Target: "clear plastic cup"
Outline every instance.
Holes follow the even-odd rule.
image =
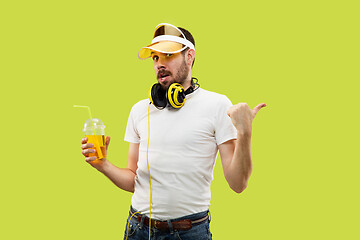
[[[96,152],[95,153],[91,153],[90,152],[89,157],[96,156],[97,158],[95,162],[100,160],[106,157],[106,153],[105,132],[105,126],[101,120],[93,117],[92,122],[89,118],[84,124],[84,126],[83,131],[88,139],[88,143],[93,143],[95,147],[91,148],[96,150]],[[92,125],[93,122],[93,127]],[[95,131],[95,136],[94,134]]]

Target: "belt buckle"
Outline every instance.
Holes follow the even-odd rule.
[[[153,220],[153,222],[152,223],[155,228],[158,229],[158,221],[157,220]]]
[[[164,231],[164,230],[168,230],[168,227],[167,222],[157,220],[153,220],[153,222],[152,222],[154,227],[159,230]]]

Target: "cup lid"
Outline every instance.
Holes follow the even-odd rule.
[[[106,127],[105,126],[101,120],[97,118],[94,118],[92,119],[93,125],[92,127],[91,120],[89,118],[84,124],[83,132],[84,130],[84,132],[88,131],[92,131],[92,128],[94,125],[95,130],[102,130]]]

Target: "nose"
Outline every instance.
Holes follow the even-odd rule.
[[[160,56],[157,62],[156,63],[158,71],[159,70],[163,68],[164,70],[166,67],[165,59],[161,57]]]
[[[157,67],[157,69],[160,70],[161,69],[165,69],[165,66],[163,64],[159,64],[158,62]]]

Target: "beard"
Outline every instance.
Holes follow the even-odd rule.
[[[182,85],[183,85],[186,80],[188,76],[189,71],[189,67],[186,63],[184,58],[184,60],[177,71],[174,76],[171,72],[164,69],[160,69],[157,74],[157,79],[160,79],[162,76],[167,75],[172,78],[169,82],[165,83],[160,83],[160,84],[163,89],[167,89],[172,83],[178,83]]]

